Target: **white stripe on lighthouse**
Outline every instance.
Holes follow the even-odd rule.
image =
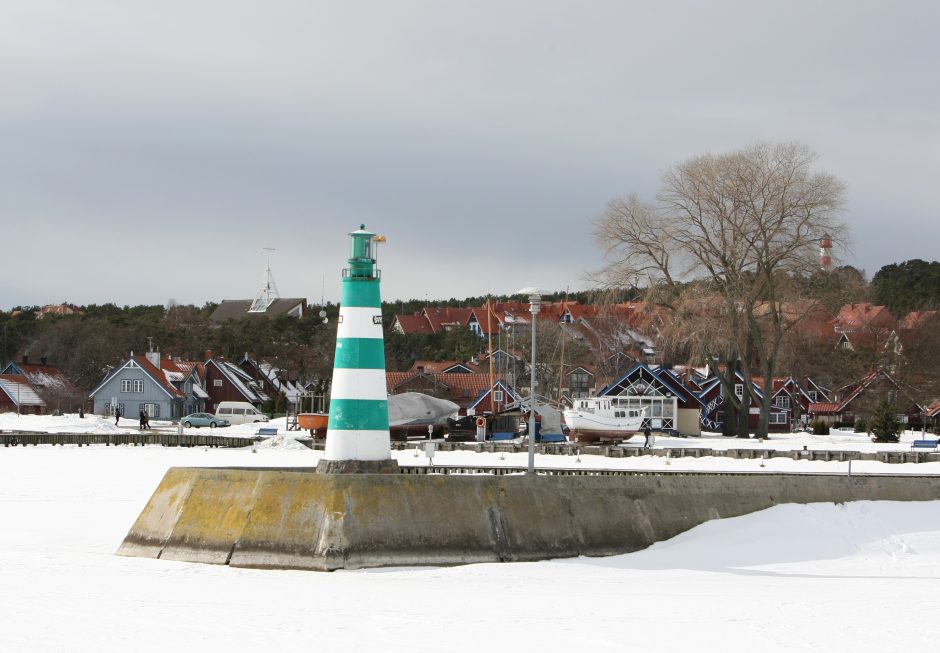
[[[391,456],[390,451],[389,434],[387,430],[378,431],[368,430],[342,430],[333,432],[333,436],[328,436],[326,445],[325,458],[329,460],[388,460]]]
[[[388,396],[385,369],[334,368],[331,395],[331,399],[352,399],[385,400]]]
[[[368,338],[383,339],[383,334],[380,307],[340,307],[340,314],[342,321],[338,324],[337,333],[337,338]]]

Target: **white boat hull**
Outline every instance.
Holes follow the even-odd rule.
[[[601,440],[627,440],[641,430],[646,411],[639,411],[639,415],[627,416],[617,416],[616,412],[627,412],[619,411],[598,409],[590,410],[570,409],[564,411],[564,417],[572,438],[580,442],[591,442]]]

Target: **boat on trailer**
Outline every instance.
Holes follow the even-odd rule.
[[[615,397],[602,396],[576,399],[572,408],[563,411],[565,422],[570,431],[570,436],[579,442],[593,442],[601,440],[627,440],[641,430],[647,408],[626,407],[626,401]]]

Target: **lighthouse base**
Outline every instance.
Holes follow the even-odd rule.
[[[754,473],[728,474],[651,472],[617,476],[432,475],[396,474],[318,474],[313,469],[213,468],[170,468],[117,552],[123,555],[228,565],[235,567],[329,570],[408,565],[442,565],[604,555],[634,551],[674,536],[708,520],[738,516],[783,503],[838,502],[861,500],[940,500],[940,477]]]
[[[397,460],[392,459],[373,461],[347,460],[331,460],[321,459],[318,464],[316,469],[317,473],[326,474],[399,474],[399,466]]]

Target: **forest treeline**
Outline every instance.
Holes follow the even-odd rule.
[[[165,354],[188,360],[203,360],[209,354],[236,360],[246,353],[278,361],[278,366],[297,378],[323,378],[331,375],[338,305],[332,303],[322,307],[328,315],[325,324],[314,309],[305,318],[252,316],[215,325],[209,319],[217,304],[208,303],[201,307],[189,305],[118,306],[111,304],[81,306],[77,315],[47,315],[38,320],[38,307],[18,307],[0,314],[0,359],[4,364],[27,355],[32,363],[44,359],[60,368],[83,392],[93,388],[109,368],[125,360],[130,352],[142,353],[152,346]],[[882,267],[868,284],[863,272],[847,266],[834,271],[847,292],[838,301],[851,302],[870,301],[888,306],[899,319],[909,311],[940,308],[940,262],[927,262],[917,259]],[[383,302],[388,370],[406,370],[416,359],[467,360],[482,349],[484,342],[466,330],[450,331],[437,334],[403,336],[387,329],[395,314],[413,314],[428,306],[480,306],[486,302],[486,296],[458,299]],[[619,290],[611,292],[561,291],[545,294],[543,301],[575,300],[584,303],[624,301],[637,298],[635,290]]]

